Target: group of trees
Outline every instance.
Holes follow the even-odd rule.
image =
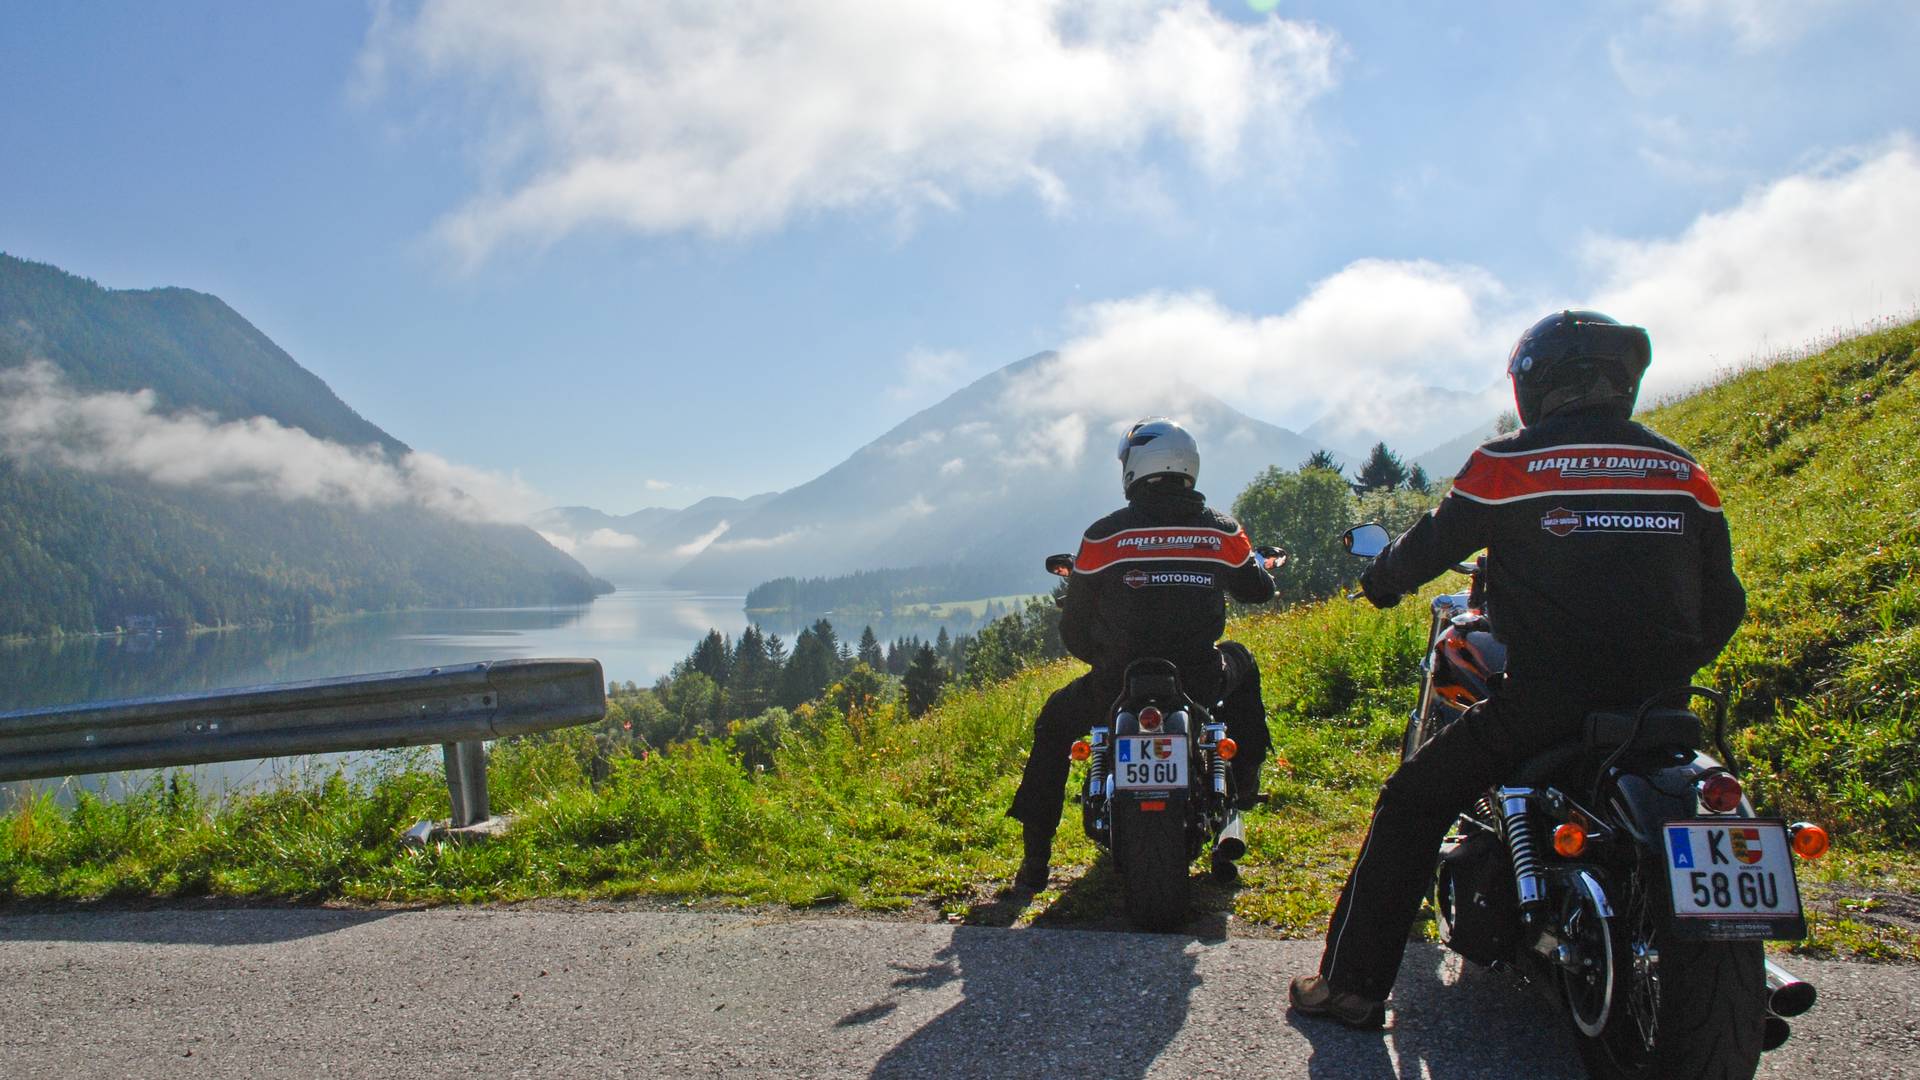
[[[801,630],[790,646],[778,635],[750,625],[734,640],[713,629],[667,674],[645,689],[632,682],[611,682],[604,738],[633,744],[633,749],[664,748],[676,742],[730,738],[743,762],[771,768],[776,748],[794,737],[810,737],[837,721],[864,728],[896,715],[920,716],[933,707],[949,685],[975,686],[1005,678],[1031,662],[1066,655],[1058,635],[1059,611],[1052,597],[1038,597],[974,635],[952,636],[943,627],[932,642],[910,635],[883,644],[868,625],[854,644],[844,641],[826,618]]]
[[[1409,470],[1384,443],[1378,445],[1354,482],[1341,473],[1330,455],[1317,453],[1292,472],[1272,466],[1257,476],[1233,503],[1232,512],[1257,544],[1276,544],[1290,552],[1287,567],[1276,576],[1277,603],[1295,603],[1335,596],[1357,578],[1361,566],[1340,546],[1339,537],[1352,524],[1376,520],[1394,534],[1404,530],[1438,501],[1439,495],[1417,464]]]
[[[772,763],[772,751],[795,732],[818,728],[836,718],[857,722],[897,710],[917,717],[932,707],[964,661],[967,640],[951,638],[943,628],[933,642],[906,636],[884,645],[867,626],[856,645],[843,641],[829,621],[822,619],[801,630],[790,648],[780,636],[749,625],[735,641],[712,629],[687,656],[647,689],[630,682],[609,684],[608,734],[654,749],[685,741],[731,737],[744,760],[764,766]]]

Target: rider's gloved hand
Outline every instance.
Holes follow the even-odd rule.
[[[1377,608],[1383,609],[1393,607],[1401,601],[1403,594],[1383,592],[1372,580],[1373,569],[1370,565],[1367,571],[1362,574],[1359,582],[1360,588],[1365,598]]]

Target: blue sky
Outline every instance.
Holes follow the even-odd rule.
[[[1577,5],[1010,1],[821,3],[13,5],[0,38],[0,249],[123,287],[185,285],[222,296],[370,418],[413,445],[473,468],[515,475],[546,500],[622,511],[799,484],[968,379],[1043,348],[1066,348],[1062,397],[1180,374],[1267,420],[1300,429],[1329,408],[1377,409],[1380,430],[1414,410],[1423,384],[1477,392],[1496,382],[1511,337],[1551,306],[1596,303],[1653,330],[1660,390],[1685,386],[1722,366],[1920,305],[1919,21],[1908,3],[1688,0]]]

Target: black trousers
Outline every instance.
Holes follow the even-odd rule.
[[[1099,665],[1052,694],[1035,720],[1033,745],[1008,815],[1026,825],[1029,833],[1051,836],[1060,822],[1070,768],[1069,753],[1073,742],[1104,720],[1122,689],[1123,665]],[[1220,701],[1216,714],[1240,748],[1232,763],[1236,790],[1246,792],[1257,789],[1258,773],[1271,744],[1256,662],[1244,645],[1223,640],[1208,659],[1180,665],[1181,685],[1189,697],[1209,707]]]
[[[1509,776],[1520,764],[1538,753],[1579,738],[1584,715],[1597,708],[1631,708],[1662,688],[1684,684],[1684,679],[1624,687],[1617,684],[1594,694],[1571,692],[1562,680],[1509,680],[1501,692],[1477,705],[1398,768],[1382,787],[1365,840],[1331,917],[1320,973],[1334,989],[1381,1001],[1388,996],[1397,975],[1413,920],[1433,878],[1438,848],[1457,816],[1470,808],[1485,789]]]

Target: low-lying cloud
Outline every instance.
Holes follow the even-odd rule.
[[[376,446],[348,447],[265,417],[226,422],[200,412],[160,413],[153,391],[81,393],[67,383],[58,368],[42,360],[0,371],[0,455],[92,473],[136,477],[167,487],[335,504],[368,511],[409,504],[471,522],[524,522],[543,504],[537,493],[516,478],[467,467],[419,450],[392,460]]]
[[[1589,286],[1570,295],[1512,286],[1479,267],[1422,261],[1358,260],[1315,284],[1297,304],[1279,315],[1231,311],[1206,292],[1158,293],[1089,306],[1078,314],[1077,331],[1053,364],[1040,366],[1012,386],[1003,406],[1039,416],[1180,413],[1178,382],[1223,398],[1249,413],[1298,430],[1330,409],[1350,410],[1355,425],[1389,433],[1411,430],[1403,410],[1432,386],[1481,397],[1502,379],[1509,346],[1534,319],[1560,307],[1591,307],[1650,329],[1655,357],[1643,399],[1694,386],[1736,366],[1920,306],[1920,157],[1911,138],[1901,137],[1872,152],[1851,154],[1756,190],[1734,207],[1702,215],[1674,238],[1593,237],[1579,253]],[[1458,416],[1460,432],[1482,418]]]
[[[1332,85],[1337,40],[1321,27],[1274,17],[1249,22],[1226,19],[1201,0],[967,0],[753,0],[725,3],[672,0],[532,5],[504,0],[427,0],[408,16],[380,7],[361,59],[363,89],[373,96],[396,84],[447,84],[488,104],[478,157],[495,165],[483,191],[439,222],[439,237],[471,264],[509,241],[545,243],[592,224],[647,233],[690,231],[735,236],[776,229],[797,215],[825,210],[953,208],[963,196],[1025,188],[1053,206],[1071,200],[1067,174],[1081,162],[1124,163],[1154,140],[1180,144],[1207,173],[1227,175],[1250,143],[1274,152],[1295,142],[1306,106]]]

